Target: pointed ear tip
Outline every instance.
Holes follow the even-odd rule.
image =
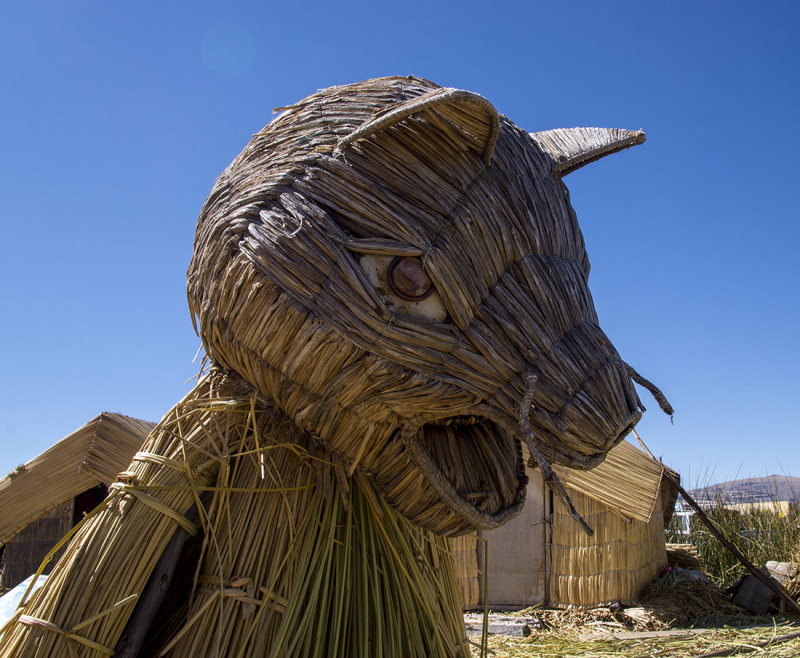
[[[599,128],[572,128],[568,129],[557,129],[529,134],[537,146],[549,156],[552,162],[552,173],[564,176],[590,163],[609,155],[643,143],[647,140],[644,130],[634,130]]]

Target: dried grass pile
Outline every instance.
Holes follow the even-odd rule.
[[[733,603],[730,594],[696,571],[677,569],[650,583],[642,592],[639,598],[639,605],[652,615],[678,625],[717,625],[753,622],[753,615]]]
[[[667,543],[666,547],[667,563],[675,567],[690,570],[699,570],[701,567],[701,561],[698,548],[693,544],[675,544]]]
[[[628,658],[632,656],[693,656],[699,658],[718,658],[751,653],[787,658],[800,654],[800,628],[796,622],[754,615],[732,603],[729,594],[709,581],[687,571],[675,570],[644,588],[637,606],[615,606],[591,608],[545,609],[535,607],[508,614],[535,618],[538,623],[529,625],[532,631],[530,637],[520,638],[493,636],[488,637],[488,649],[492,655],[513,658],[535,656]]]
[[[532,656],[560,658],[649,658],[653,657],[710,658],[720,658],[724,656],[755,655],[777,658],[794,658],[800,654],[800,630],[797,625],[783,624],[738,628],[720,628],[662,634],[626,635],[622,632],[607,634],[595,639],[589,639],[574,632],[552,632],[535,634],[526,638],[516,638],[505,636],[493,636],[489,638],[488,649],[491,655],[500,658],[528,658]],[[479,649],[474,647],[472,656],[479,656]]]

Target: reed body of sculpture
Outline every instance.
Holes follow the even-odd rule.
[[[468,656],[453,567],[445,537],[499,526],[519,512],[525,497],[524,445],[556,491],[560,488],[549,461],[589,469],[632,429],[642,412],[629,369],[599,327],[587,284],[589,268],[582,237],[561,177],[589,162],[644,141],[643,133],[593,128],[526,133],[503,117],[482,97],[414,78],[385,78],[324,90],[285,110],[255,137],[218,180],[200,215],[188,280],[189,303],[212,367],[191,394],[168,413],[112,489],[109,498],[79,529],[45,586],[37,591],[2,636],[0,656],[168,655],[173,656],[391,655]],[[163,562],[174,552],[177,571]]]

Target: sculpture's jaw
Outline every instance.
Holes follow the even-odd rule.
[[[432,494],[445,505],[448,513],[460,533],[465,529],[490,529],[499,526],[515,515],[524,503],[527,481],[522,446],[526,442],[533,465],[541,468],[546,480],[566,497],[549,463],[579,468],[590,468],[602,461],[608,451],[628,434],[641,417],[640,403],[622,363],[615,353],[589,369],[590,377],[562,391],[542,369],[540,377],[532,367],[524,389],[519,378],[513,380],[491,400],[472,407],[472,413],[425,419],[424,423],[405,425],[400,432],[406,452]],[[404,513],[422,525],[426,523],[427,508],[423,505],[411,505]]]
[[[525,498],[526,477],[521,442],[494,422],[484,417],[459,415],[429,422],[414,430],[407,429],[403,433],[404,442],[413,460],[429,484],[454,512],[476,528],[490,528],[499,526],[519,511]]]

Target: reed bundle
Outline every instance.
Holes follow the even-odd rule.
[[[216,514],[217,527],[210,531],[218,545],[207,548],[188,619],[161,655],[192,657],[205,654],[211,646],[221,656],[286,655],[321,656],[466,656],[459,595],[445,540],[415,528],[376,497],[371,485],[362,478],[331,477],[327,497],[321,487],[303,488],[316,477],[307,460],[300,460],[291,449],[267,456],[268,476],[263,482],[257,464],[231,469],[234,487],[254,490],[220,495],[220,510],[230,507],[230,513]],[[276,474],[286,491],[259,495],[259,481],[277,486]],[[336,468],[324,463],[323,469]]]
[[[702,566],[699,552],[696,546],[684,543],[680,544],[674,543],[667,543],[666,548],[667,560],[670,565],[684,569],[697,570]]]
[[[164,418],[100,508],[91,515],[76,534],[44,587],[35,592],[2,637],[1,656],[110,656],[157,561],[178,525],[205,535],[197,570],[180,575],[192,581],[187,606],[178,611],[185,621],[164,631],[155,628],[151,634],[166,644],[147,648],[154,655],[187,656],[369,655],[450,656],[467,655],[458,584],[446,541],[414,526],[381,500],[364,475],[348,476],[326,451],[314,446],[279,410],[259,404],[254,393],[243,394],[243,383],[214,373],[204,380]],[[186,518],[184,513],[194,504],[201,510],[199,526]],[[159,623],[175,625],[175,610],[164,610]]]
[[[175,529],[181,524],[194,533],[198,528],[183,516],[204,489],[212,484],[226,452],[235,451],[241,443],[251,409],[247,401],[232,402],[209,394],[214,383],[205,380],[168,413],[144,444],[121,481],[111,486],[108,500],[85,520],[51,574],[46,585],[35,592],[25,609],[25,613],[3,637],[0,652],[2,656],[36,656],[110,655],[139,595]]]

